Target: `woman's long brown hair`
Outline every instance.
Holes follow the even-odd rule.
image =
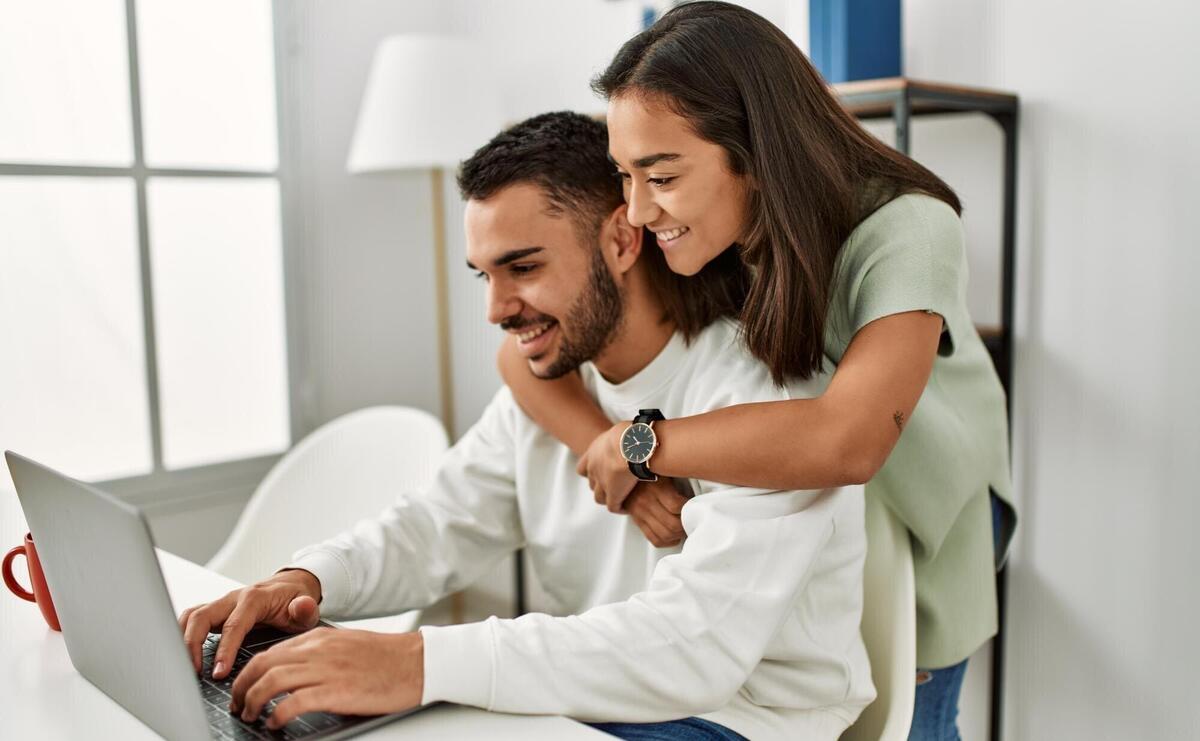
[[[741,314],[744,336],[751,352],[769,366],[776,384],[790,377],[807,378],[822,369],[824,332],[837,253],[855,226],[882,204],[906,192],[922,192],[944,201],[961,214],[961,204],[952,189],[930,171],[872,136],[843,108],[806,57],[781,30],[749,10],[722,2],[693,2],[678,6],[622,46],[606,70],[593,81],[593,89],[607,98],[633,93],[660,102],[689,121],[698,135],[725,148],[733,173],[750,176],[749,218],[739,246],[742,259],[754,273]]]

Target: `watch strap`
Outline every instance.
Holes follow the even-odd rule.
[[[641,463],[628,462],[628,467],[635,477],[644,482],[653,482],[658,480],[657,475],[652,472],[648,467],[645,462]]]
[[[650,424],[655,421],[662,421],[666,418],[659,409],[640,409],[638,414],[633,421],[635,423],[641,423]]]
[[[658,476],[649,469],[648,460],[640,463],[627,462],[630,470],[633,475],[641,481],[648,482],[653,482],[658,480]],[[665,417],[659,409],[640,409],[638,414],[633,420],[633,424],[640,423],[651,425],[653,422],[665,420]]]

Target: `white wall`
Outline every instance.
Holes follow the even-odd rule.
[[[295,87],[298,106],[290,120],[297,128],[302,182],[308,187],[300,204],[306,220],[303,240],[309,359],[308,414],[309,428],[363,406],[386,403],[406,404],[438,413],[436,331],[430,311],[433,301],[431,194],[428,174],[419,172],[380,176],[350,176],[346,171],[346,159],[371,58],[380,39],[398,32],[444,32],[443,14],[437,4],[362,0],[352,3],[330,3],[308,0],[294,5],[299,30],[291,40],[294,64],[287,73]]]
[[[925,0],[906,4],[906,46],[910,75],[990,85],[1018,92],[1022,98],[1015,471],[1023,522],[1012,554],[1006,725],[1009,739],[1200,739],[1200,705],[1193,694],[1200,649],[1194,614],[1200,609],[1200,549],[1191,530],[1200,517],[1195,491],[1200,481],[1200,399],[1194,385],[1200,374],[1200,300],[1193,288],[1200,276],[1200,219],[1193,204],[1200,196],[1200,146],[1191,130],[1200,113],[1200,88],[1195,84],[1200,7],[1186,2],[1114,3]]]
[[[998,5],[1000,83],[1023,94],[1021,332],[1018,342],[1018,479],[1025,523],[1013,560],[1012,609],[1013,650],[1009,668],[1011,739],[1200,739],[1200,705],[1194,696],[1200,649],[1195,616],[1200,609],[1200,553],[1193,527],[1200,519],[1200,397],[1195,384],[1200,375],[1200,299],[1194,289],[1200,277],[1200,147],[1193,130],[1200,113],[1195,36],[1200,27],[1200,7],[1186,2],[1075,4],[1010,0]]]

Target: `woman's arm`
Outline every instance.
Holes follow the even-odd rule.
[[[577,372],[571,373],[557,379],[545,380],[534,377],[525,359],[520,356],[516,348],[515,339],[509,336],[504,341],[497,357],[498,370],[504,383],[508,386],[519,406],[541,428],[566,445],[578,456],[582,456],[592,442],[613,424],[587,392]]]
[[[522,410],[541,427],[581,457],[595,439],[607,431],[612,424],[585,389],[578,375],[573,373],[556,380],[540,380],[531,373],[526,362],[516,350],[514,340],[507,338],[502,346],[497,359],[500,374]],[[624,466],[629,481],[620,494],[624,508],[651,544],[659,548],[676,546],[684,536],[680,516],[682,507],[689,497],[679,493],[667,477],[654,484],[643,484],[633,491],[636,481]],[[607,500],[596,480],[588,478],[597,503],[604,504]],[[580,465],[579,473],[586,476],[586,471]]]
[[[867,482],[882,467],[925,388],[935,359],[943,323],[939,315],[918,311],[887,316],[865,325],[853,338],[824,393],[816,398],[737,405],[703,414],[655,423],[660,445],[649,462],[652,470],[661,476],[685,477],[766,489],[814,489]],[[619,450],[619,437],[627,423],[619,423],[593,442],[581,462],[590,479],[598,482],[611,510],[619,510],[631,476]]]

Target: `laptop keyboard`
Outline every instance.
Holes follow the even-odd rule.
[[[203,666],[199,683],[210,728],[215,739],[235,739],[239,741],[254,739],[297,739],[314,737],[336,729],[356,725],[360,718],[321,712],[308,713],[297,717],[280,729],[270,731],[264,722],[278,701],[287,695],[281,695],[267,702],[259,719],[249,724],[229,712],[228,708],[231,698],[231,688],[236,677],[254,654],[290,636],[281,632],[265,628],[257,628],[248,634],[237,654],[232,671],[223,680],[212,679],[211,671],[220,635],[211,633],[203,646]]]

